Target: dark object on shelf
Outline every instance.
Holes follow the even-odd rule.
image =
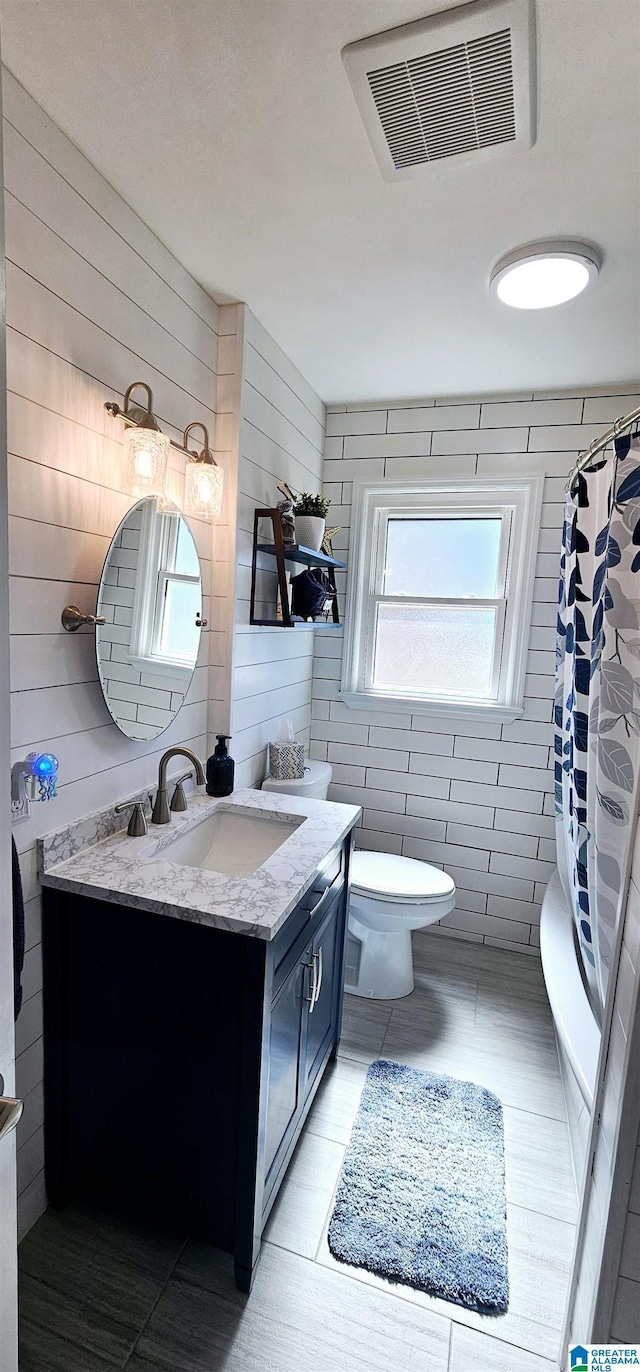
[[[232,794],[234,787],[234,779],[235,763],[228,753],[226,745],[227,741],[231,736],[216,734],[217,743],[213,754],[208,758],[206,766],[206,791],[209,796],[220,797]]]
[[[245,1293],[250,1289],[265,1226],[329,1059],[335,1060],[340,1034],[350,838],[329,852],[305,894],[272,941],[172,918],[107,902],[45,887],[43,901],[46,1126],[45,1130],[46,1179],[50,1204],[60,1209],[76,1198],[174,1227],[234,1255],[236,1285]]]
[[[333,606],[333,591],[327,571],[321,568],[308,568],[291,579],[291,608],[294,615],[299,616],[303,619],[315,619]]]
[[[344,562],[300,545],[288,545],[283,542],[280,517],[277,509],[257,509],[254,513],[254,528],[250,612],[250,623],[254,625],[276,627],[294,627],[300,625],[311,628],[314,624],[294,616],[291,609],[286,567],[286,563],[295,563],[309,567],[326,569],[333,603],[331,620],[316,621],[323,627],[340,627],[335,580],[335,569],[343,569],[347,566]],[[275,557],[282,613],[282,619],[277,619],[275,614],[269,618],[259,617],[256,613],[256,595],[257,559],[259,553]],[[272,542],[258,542],[258,528],[260,519],[270,519],[272,528]]]

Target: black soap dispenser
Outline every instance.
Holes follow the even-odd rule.
[[[234,787],[234,779],[235,763],[228,753],[226,743],[231,736],[216,734],[217,741],[214,753],[208,758],[206,766],[206,791],[209,796],[221,797],[232,794]]]

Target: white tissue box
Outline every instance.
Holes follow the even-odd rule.
[[[269,762],[271,776],[277,780],[296,780],[304,777],[304,745],[295,742],[286,744],[269,743]]]

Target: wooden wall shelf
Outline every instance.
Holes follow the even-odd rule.
[[[300,545],[284,544],[282,536],[282,528],[279,514],[276,509],[255,509],[254,522],[250,608],[250,623],[257,626],[286,628],[291,627],[314,628],[340,628],[335,577],[335,570],[346,568],[345,562]],[[331,587],[332,601],[332,619],[305,620],[292,614],[287,573],[287,562],[310,567],[317,567],[326,570]],[[271,556],[275,559],[282,612],[282,618],[264,618],[256,616],[256,600],[257,560],[259,554]],[[259,541],[259,524],[262,519],[271,521],[272,541]]]

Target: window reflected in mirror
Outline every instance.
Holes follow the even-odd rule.
[[[96,640],[99,675],[105,700],[114,721],[129,738],[142,740],[155,738],[167,728],[183,704],[196,664],[201,632],[202,588],[198,555],[189,527],[177,509],[158,509],[154,498],[142,500],[128,512],[115,534],[105,562],[98,597],[98,613],[107,621],[97,629]]]

